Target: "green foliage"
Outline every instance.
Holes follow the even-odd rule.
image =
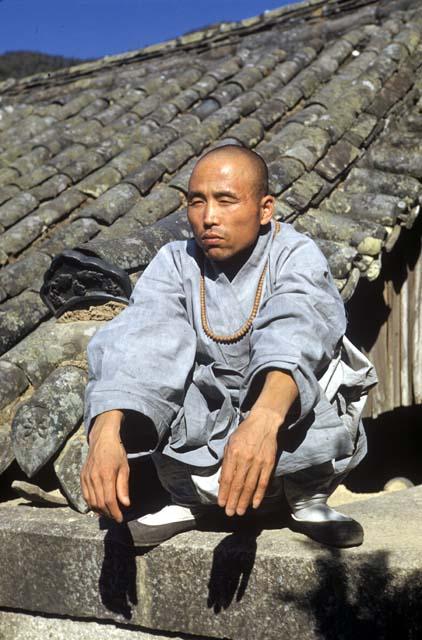
[[[12,52],[7,52],[0,56],[0,82],[10,77],[20,78],[41,72],[52,71],[77,64],[84,61],[76,58],[66,58],[62,56],[45,54],[37,52],[25,51],[16,51]]]

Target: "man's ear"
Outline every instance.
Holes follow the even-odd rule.
[[[275,201],[274,197],[270,195],[266,195],[261,199],[260,208],[261,225],[265,225],[270,221],[273,216],[274,211],[275,207]]]

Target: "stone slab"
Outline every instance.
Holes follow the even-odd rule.
[[[0,611],[0,640],[44,640],[48,638],[56,640],[182,640],[181,636],[167,635],[151,633],[134,628],[128,628],[112,623],[68,619],[35,615],[12,611]],[[195,640],[194,636],[189,636],[189,640]]]
[[[19,505],[0,509],[0,608],[11,608],[31,612],[127,624],[146,629],[241,640],[300,638],[304,640],[351,638],[421,638],[422,614],[420,603],[422,589],[422,485],[346,506],[342,509],[362,522],[365,529],[365,541],[361,547],[342,551],[326,548],[286,529],[238,530],[233,532],[197,531],[182,534],[149,551],[138,550],[137,554],[122,544],[125,534],[102,529],[96,516],[79,514],[69,509],[43,509]]]

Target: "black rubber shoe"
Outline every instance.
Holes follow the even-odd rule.
[[[197,519],[193,518],[192,520],[168,523],[160,525],[146,525],[135,520],[126,523],[133,540],[134,547],[145,547],[156,546],[178,534],[188,531],[198,529]]]
[[[314,522],[302,520],[297,520],[292,517],[290,517],[289,528],[293,531],[301,533],[318,542],[325,545],[341,548],[347,548],[361,545],[364,538],[364,531],[360,523],[352,519],[337,521]]]

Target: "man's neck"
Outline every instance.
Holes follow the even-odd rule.
[[[253,244],[230,258],[220,261],[212,260],[213,264],[218,266],[218,269],[225,273],[226,276],[231,282],[243,265],[248,261],[252,254],[261,235],[267,233],[270,227],[269,224],[261,227],[259,232]]]
[[[213,261],[226,276],[231,282],[243,265],[245,264],[252,254],[257,242],[258,237],[253,244],[230,258],[220,261]]]

